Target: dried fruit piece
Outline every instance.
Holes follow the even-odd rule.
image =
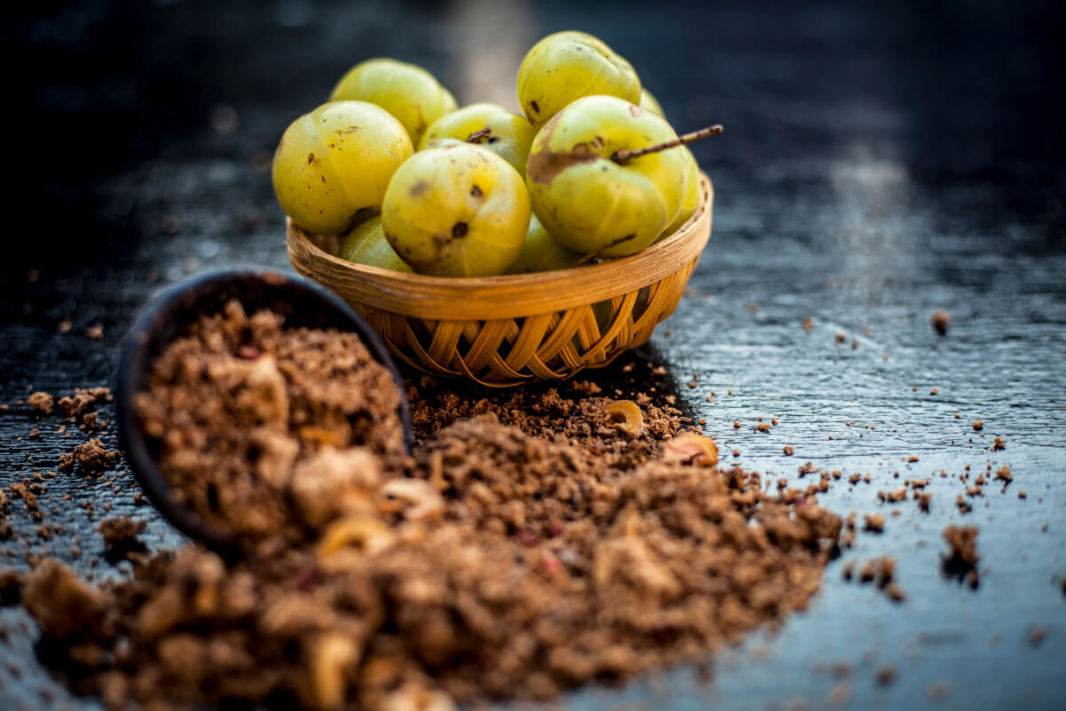
[[[444,511],[444,500],[440,493],[427,481],[419,479],[394,479],[387,482],[381,489],[381,499],[378,504],[378,510],[385,512],[402,511],[405,518],[412,521],[420,521],[440,517]]]
[[[358,661],[361,654],[360,649],[350,637],[339,632],[332,631],[319,634],[311,646],[309,656],[309,673],[311,684],[312,703],[316,708],[325,710],[338,708],[343,705],[349,681],[349,673]]]
[[[678,464],[711,467],[716,465],[718,461],[718,449],[716,443],[712,440],[696,433],[684,433],[664,443],[662,450],[662,462],[669,464]]]
[[[381,478],[380,461],[368,448],[356,447],[344,450],[328,449],[297,465],[293,472],[290,489],[294,501],[306,522],[316,528],[320,528],[339,516],[371,512],[373,508],[371,493],[377,489]]]
[[[606,410],[611,422],[611,426],[628,434],[632,437],[639,437],[643,431],[643,415],[641,409],[635,402],[628,400],[617,400],[607,405]]]
[[[395,540],[395,533],[379,519],[366,516],[352,516],[335,521],[325,530],[317,548],[317,554],[320,559],[347,547],[356,546],[368,555],[373,555],[391,546]]]
[[[427,689],[416,683],[411,682],[387,696],[382,702],[381,707],[382,711],[455,711],[456,706],[451,698],[443,691]]]

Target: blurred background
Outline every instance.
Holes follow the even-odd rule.
[[[751,180],[770,162],[805,161],[807,168],[780,186],[781,175],[762,175],[754,190],[789,190],[797,202],[831,187],[838,171],[861,171],[873,182],[900,178],[931,191],[961,175],[997,186],[996,202],[979,201],[971,208],[992,221],[1001,209],[1042,214],[1046,225],[1063,226],[1064,91],[1066,11],[1062,2],[906,0],[863,2],[580,2],[553,0],[473,0],[382,2],[291,0],[84,0],[5,3],[0,22],[4,64],[8,67],[7,256],[3,261],[6,296],[13,297],[11,280],[27,268],[50,271],[76,266],[130,264],[141,250],[175,259],[203,256],[167,252],[173,234],[194,232],[218,243],[217,251],[255,249],[260,239],[280,245],[282,216],[270,193],[268,167],[273,148],[289,120],[321,103],[347,67],[370,56],[392,56],[426,66],[465,103],[487,99],[515,107],[514,76],[525,50],[542,35],[560,29],[584,29],[604,39],[632,62],[680,132],[714,121],[726,124],[727,138],[702,143],[695,151],[729,202],[729,186]],[[182,215],[168,213],[168,206],[181,203]],[[764,229],[790,230],[772,220]],[[819,235],[797,234],[796,239],[819,240]]]

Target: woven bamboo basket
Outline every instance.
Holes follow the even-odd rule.
[[[286,224],[289,259],[298,272],[328,287],[351,305],[381,337],[395,356],[417,369],[436,375],[463,377],[496,388],[539,379],[567,378],[584,369],[604,366],[627,349],[647,342],[656,326],[672,314],[710,236],[714,188],[706,175],[701,175],[702,193],[699,208],[681,228],[636,255],[564,270],[518,275],[454,278],[408,274],[347,262],[320,249],[290,221]]]

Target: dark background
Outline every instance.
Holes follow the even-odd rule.
[[[54,463],[71,439],[16,440],[38,424],[18,402],[32,388],[55,392],[112,382],[116,344],[137,309],[156,288],[202,268],[250,262],[285,267],[282,220],[269,183],[269,156],[288,122],[320,103],[347,67],[371,56],[390,56],[425,65],[466,103],[487,99],[515,106],[513,78],[525,50],[548,31],[577,28],[597,34],[630,60],[680,131],[720,121],[727,132],[694,148],[717,190],[713,239],[676,314],[629,363],[666,365],[684,402],[727,452],[736,447],[745,466],[794,478],[801,461],[873,475],[872,485],[837,486],[821,500],[833,510],[888,513],[884,536],[863,535],[845,559],[896,555],[908,600],[897,607],[871,589],[841,582],[839,561],[827,569],[825,590],[775,637],[759,636],[720,658],[709,689],[685,669],[618,690],[592,690],[566,699],[571,708],[824,706],[883,707],[913,706],[1062,708],[1066,703],[1066,601],[1057,582],[1066,572],[1066,413],[1066,192],[1065,5],[1060,2],[498,2],[120,1],[42,2],[0,9],[0,43],[5,70],[5,231],[0,269],[0,400],[15,407],[0,420],[0,486]],[[15,610],[0,617],[18,630],[0,648],[0,698],[34,707],[64,697],[32,660],[33,630]],[[979,524],[984,582],[976,593],[940,577],[941,529],[948,522]],[[982,472],[988,459],[1012,466],[1016,480],[1004,494],[991,485],[965,517],[953,505],[964,463]],[[101,485],[83,490],[56,480],[53,494],[114,501],[114,509],[150,521],[147,538],[156,548],[181,541],[156,515]],[[907,477],[933,475],[934,510],[921,515],[913,502],[884,507],[874,495]],[[100,552],[95,520],[74,504],[57,513],[88,553]],[[45,550],[69,560],[70,537],[41,542],[31,534],[2,547],[13,564],[24,552]],[[927,325],[935,307],[952,312],[952,331],[941,339]],[[897,668],[900,681],[884,690],[872,678],[883,663]],[[752,431],[757,416],[782,420],[769,436]],[[1005,452],[988,452],[993,434],[1008,440]],[[616,367],[593,377],[609,386],[620,372]],[[102,342],[82,335],[95,324],[105,329]],[[84,572],[104,575],[84,558],[72,561]],[[1029,643],[1037,626],[1047,633],[1041,646]],[[987,423],[981,436],[968,426],[974,418]]]

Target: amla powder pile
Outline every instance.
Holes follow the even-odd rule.
[[[430,380],[412,388],[417,445],[405,458],[393,384],[350,334],[284,329],[279,317],[266,312],[247,316],[234,304],[222,315],[206,317],[161,357],[139,408],[146,426],[161,442],[161,464],[192,507],[253,543],[245,560],[231,565],[201,547],[137,557],[131,578],[98,587],[82,581],[61,564],[46,561],[21,581],[22,602],[42,627],[41,656],[78,692],[95,695],[114,709],[136,703],[178,708],[231,702],[316,708],[451,709],[455,701],[507,698],[547,699],[587,681],[617,682],[645,670],[685,661],[706,662],[714,649],[806,606],[837,543],[843,521],[802,496],[768,493],[758,473],[708,466],[708,457],[676,455],[687,421],[674,409],[639,398],[640,428],[620,427],[605,397],[516,392],[473,401],[460,399]]]

